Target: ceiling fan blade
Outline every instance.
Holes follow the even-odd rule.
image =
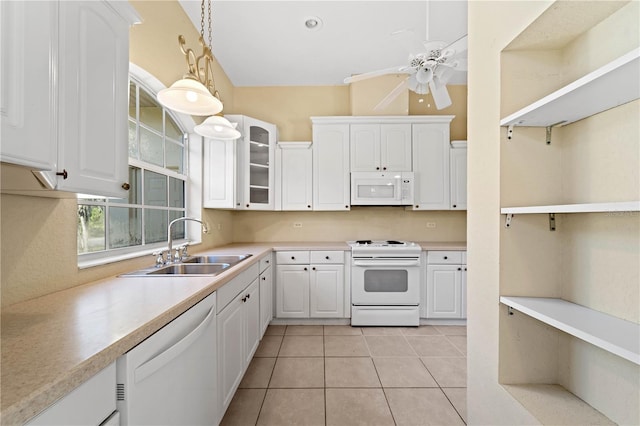
[[[403,46],[407,50],[410,55],[414,56],[425,52],[425,46],[421,39],[411,30],[409,29],[403,29],[391,33],[391,38],[395,40]]]
[[[344,79],[345,84],[351,83],[387,74],[408,73],[414,69],[405,65],[402,65],[380,70],[368,72],[351,76]]]
[[[429,83],[429,87],[437,109],[439,110],[451,106],[452,102],[447,89],[445,85],[439,83],[434,77]]]
[[[400,82],[393,90],[374,107],[374,111],[379,111],[384,109],[390,105],[399,95],[403,93],[403,91],[407,89],[406,82],[409,77],[407,77]]]
[[[467,51],[468,47],[468,39],[466,34],[464,36],[453,42],[444,48],[443,49],[443,56],[448,58],[453,57]]]

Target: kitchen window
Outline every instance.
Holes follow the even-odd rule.
[[[139,255],[166,246],[168,222],[187,215],[187,193],[189,180],[187,165],[189,136],[178,120],[158,103],[154,92],[131,74],[129,90],[129,182],[131,186],[126,199],[114,199],[79,196],[78,201],[77,234],[77,249],[80,266],[88,266]],[[185,223],[174,225],[174,242],[186,238]]]

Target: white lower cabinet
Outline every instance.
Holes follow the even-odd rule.
[[[260,294],[260,336],[263,336],[269,324],[273,318],[273,268],[271,268],[272,259],[272,255],[270,254],[259,260],[260,270],[259,280]]]
[[[311,265],[309,285],[309,317],[316,318],[337,318],[344,317],[344,265]]]
[[[111,420],[116,409],[116,365],[113,363],[58,401],[25,424],[29,426],[48,425],[46,426],[61,425],[99,425],[106,421]]]
[[[466,265],[464,253],[459,251],[430,251],[427,256],[426,279],[426,318],[446,318],[455,319],[466,318]]]
[[[276,253],[277,264],[276,289],[276,318],[345,318],[344,301],[345,285],[344,252],[340,251],[285,251]]]
[[[259,263],[255,263],[248,268],[218,290],[218,302],[217,324],[218,328],[217,341],[218,402],[219,422],[227,409],[258,346],[261,336],[260,295],[259,276]]]

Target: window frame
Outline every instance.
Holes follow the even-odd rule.
[[[184,174],[133,158],[128,156],[128,165],[134,167],[140,167],[151,172],[159,172],[164,175],[184,180],[185,216],[200,218],[202,211],[201,205],[202,195],[199,190],[202,182],[202,138],[193,132],[195,122],[189,115],[177,114],[169,110],[165,110],[172,120],[185,131],[183,160]],[[82,269],[148,255],[161,248],[166,248],[166,242],[158,242],[148,244],[132,246],[89,253],[77,253],[78,267]],[[129,76],[136,84],[153,96],[166,87],[162,82],[140,67],[130,62]],[[202,235],[200,225],[192,222],[185,222],[185,229],[186,238],[175,240],[176,244],[188,241],[193,245],[202,243]],[[90,200],[78,198],[77,204],[104,205],[107,202],[93,201],[97,196]],[[144,206],[144,199],[141,204],[117,203],[108,204],[114,207],[139,207]],[[162,208],[171,212],[172,207],[168,206]],[[108,238],[108,229],[105,229],[105,238]],[[144,236],[144,226],[141,231]]]

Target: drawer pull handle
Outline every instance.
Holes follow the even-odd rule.
[[[444,260],[447,260],[448,258],[448,256],[444,256]]]
[[[291,256],[291,259],[294,260],[295,260],[295,256]]]
[[[311,269],[315,271],[317,269],[315,267],[311,267],[313,268]]]
[[[304,267],[304,271],[307,271],[309,269],[306,267]]]
[[[325,259],[328,260],[331,258],[328,256],[326,256]]]

